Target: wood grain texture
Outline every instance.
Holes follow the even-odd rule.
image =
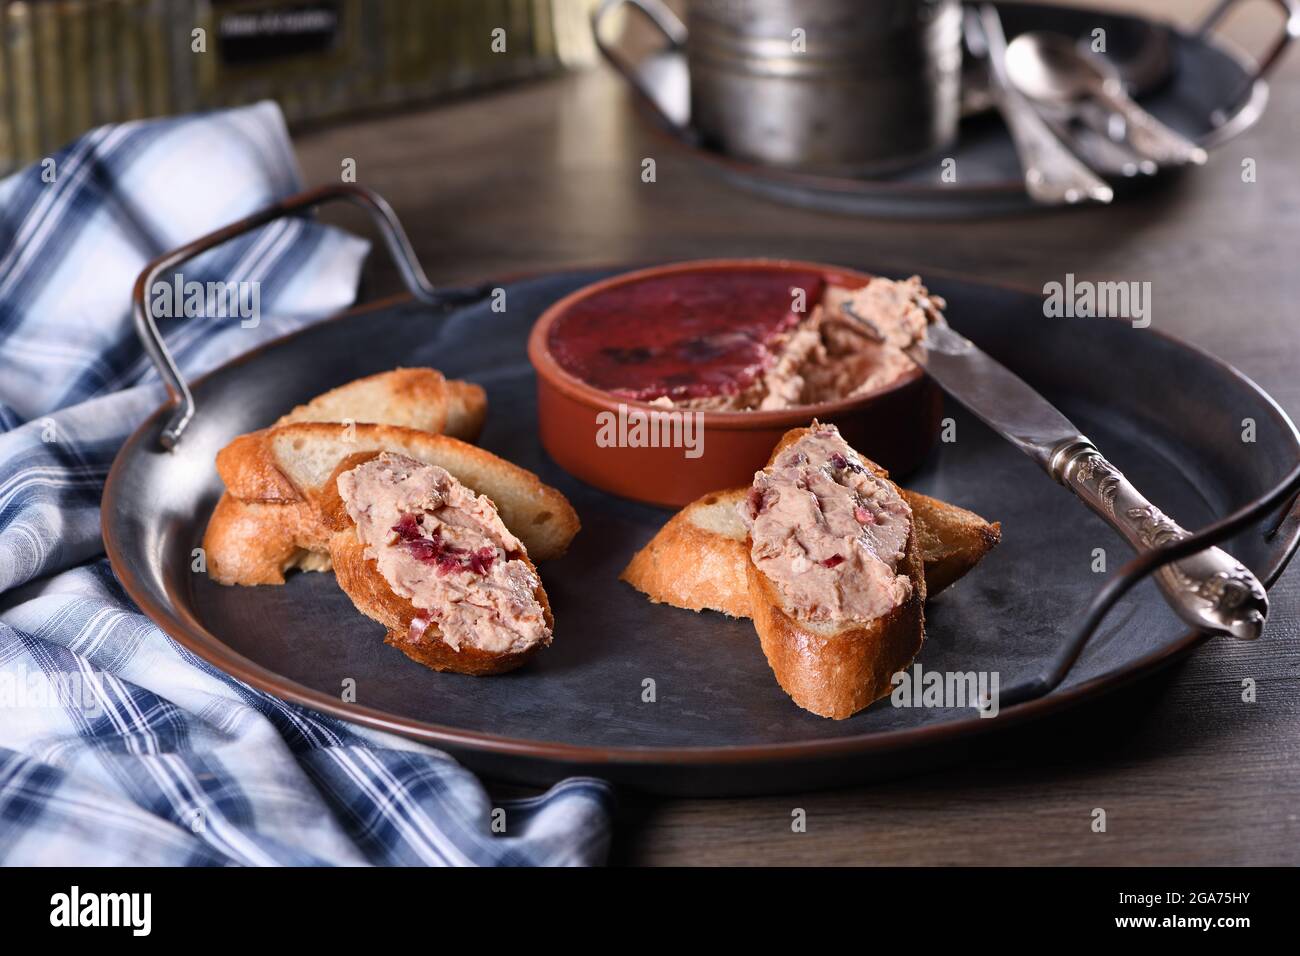
[[[1293,417],[1300,415],[1300,351],[1295,314],[1300,282],[1294,259],[1300,243],[1300,124],[1300,54],[1293,54],[1276,75],[1268,114],[1256,129],[1213,154],[1207,167],[1122,205],[975,223],[897,223],[801,212],[729,190],[639,128],[622,86],[604,69],[406,115],[374,118],[301,135],[297,144],[308,183],[337,181],[343,158],[356,159],[359,179],[392,201],[435,283],[591,263],[730,255],[788,256],[867,266],[902,274],[953,273],[1036,288],[1071,271],[1079,278],[1153,282],[1153,323],[1236,364],[1272,393]],[[1185,663],[1110,700],[1016,737],[979,763],[882,786],[749,800],[653,800],[626,796],[612,852],[616,863],[758,864],[1046,863],[1095,864],[1300,863],[1300,575],[1293,569],[1275,586],[1266,636],[1253,646],[1212,641]],[[376,254],[367,285],[373,296],[399,287],[394,270]],[[1108,3],[1190,15],[1207,3]],[[658,182],[640,182],[640,162],[647,155],[657,158]],[[1241,702],[1241,680],[1258,681],[1257,703]],[[1108,833],[1091,832],[1092,810],[1107,810]],[[791,833],[792,809],[807,811],[807,833]],[[1258,182],[1242,182],[1241,163],[1256,160]]]

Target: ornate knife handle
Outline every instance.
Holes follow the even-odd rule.
[[[1243,565],[1220,548],[1213,547],[1158,569],[1154,574],[1157,585],[1174,611],[1187,623],[1202,630],[1251,641],[1261,634],[1269,607],[1263,584]],[[1114,465],[1110,464],[1090,441],[1082,436],[1058,446],[1050,456],[1049,472],[1129,541],[1136,550],[1150,550],[1191,535],[1144,498]]]

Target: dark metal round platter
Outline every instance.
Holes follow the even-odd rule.
[[[683,48],[671,46],[624,70],[646,108],[639,111],[676,148],[682,149],[731,185],[779,202],[838,213],[889,218],[964,218],[1020,213],[1037,208],[1023,188],[1021,169],[1009,134],[1000,117],[984,107],[963,118],[957,141],[930,161],[872,178],[792,171],[728,156],[704,144],[689,123],[689,72]],[[1030,30],[1047,30],[1084,38],[1104,29],[1110,50],[1147,63],[1158,58],[1167,68],[1138,84],[1138,99],[1142,106],[1169,126],[1211,150],[1257,123],[1268,101],[1268,85],[1263,78],[1292,37],[1290,31],[1300,20],[1281,26],[1277,42],[1257,62],[1221,40],[1215,33],[1219,18],[1213,15],[1189,32],[1138,17],[1081,8],[1031,3],[1004,2],[996,4],[1008,38]],[[1141,177],[1112,179],[1118,202],[1125,195],[1173,172]],[[939,158],[955,159],[956,181],[944,181]],[[1255,4],[1254,14],[1276,16],[1286,8]]]
[[[536,437],[535,383],[524,345],[532,322],[553,301],[612,270],[555,274],[510,283],[505,314],[492,311],[487,301],[441,312],[408,300],[360,309],[300,331],[221,367],[192,386],[198,411],[175,450],[163,451],[158,440],[171,406],[160,409],[124,445],[109,476],[102,513],[106,545],[116,573],[146,614],[195,653],[254,686],[323,711],[430,742],[486,774],[538,784],[580,771],[651,791],[706,795],[778,791],[848,783],[910,771],[967,750],[974,739],[1064,709],[1168,663],[1198,644],[1147,582],[1114,609],[1059,688],[985,719],[969,708],[899,708],[886,699],[845,721],[824,720],[796,707],[774,681],[750,623],[653,604],[617,579],[624,564],[665,522],[670,512],[613,498],[569,477],[546,458]],[[233,436],[266,425],[287,409],[347,380],[399,365],[428,365],[484,385],[491,403],[481,445],[530,469],[570,497],[584,525],[567,556],[540,567],[557,622],[554,644],[520,671],[489,678],[434,673],[384,645],[382,628],[356,611],[329,574],[296,574],[283,587],[225,588],[189,568],[221,486],[212,460]],[[1288,418],[1255,384],[1211,357],[1152,330],[1109,319],[1045,318],[1038,294],[938,279],[929,288],[947,298],[952,325],[1025,378],[1079,424],[1132,480],[1188,527],[1196,528],[1265,492],[1300,455],[1300,439]],[[1112,571],[1129,556],[1120,539],[1025,457],[955,407],[956,442],[939,444],[927,464],[903,483],[1003,522],[1003,543],[971,574],[930,603],[920,663],[925,670],[998,672],[1003,696],[1048,668],[1105,575],[1092,572],[1094,548],[1105,548]],[[1300,536],[1294,521],[1278,530],[1261,523],[1224,545],[1267,583],[1283,569]],[[1254,418],[1257,442],[1242,444],[1242,419]],[[356,704],[341,699],[348,679],[356,682]]]

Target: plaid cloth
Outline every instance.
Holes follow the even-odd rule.
[[[102,554],[98,505],[107,470],[125,437],[166,395],[136,339],[128,310],[131,284],[150,258],[302,188],[282,117],[274,104],[212,114],[99,128],[44,162],[0,182],[0,863],[37,865],[586,864],[602,862],[608,844],[610,791],[604,782],[573,778],[532,799],[494,802],[475,778],[446,755],[397,737],[347,724],[270,697],[221,673],[180,646],[130,605]],[[184,267],[184,280],[260,281],[262,321],[244,329],[237,318],[188,318],[164,322],[164,332],[182,370],[189,376],[353,301],[366,243],[306,219],[286,219],[235,240]]]

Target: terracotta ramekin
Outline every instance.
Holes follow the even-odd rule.
[[[702,412],[702,454],[689,458],[682,447],[642,447],[604,446],[596,440],[602,429],[601,413],[618,416],[621,404],[628,415],[661,413],[665,410],[595,388],[560,368],[547,346],[551,327],[573,304],[626,283],[673,274],[757,269],[781,272],[814,271],[823,275],[828,283],[857,288],[871,280],[868,274],[835,266],[794,260],[716,259],[685,262],[628,272],[585,286],[551,305],[535,323],[528,342],[528,356],[537,373],[540,442],[552,458],[570,474],[598,488],[623,497],[664,506],[682,506],[712,491],[749,484],[755,471],[764,467],[775,444],[788,429],[808,425],[813,419],[836,424],[849,444],[900,477],[915,469],[931,449],[939,428],[942,404],[940,391],[917,368],[889,387],[851,399],[775,411]]]

